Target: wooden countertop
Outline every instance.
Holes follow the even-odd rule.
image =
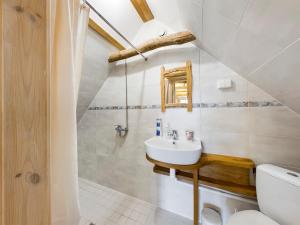
[[[188,182],[192,181],[193,175],[192,170],[199,169],[199,178],[200,184],[204,185],[231,193],[240,195],[244,197],[252,198],[256,198],[256,189],[254,185],[251,185],[250,179],[250,175],[255,168],[255,163],[251,159],[236,157],[221,155],[202,153],[200,160],[196,164],[190,165],[178,165],[161,162],[153,159],[146,155],[148,161],[154,164],[153,172],[165,175],[169,175],[169,168],[176,169],[176,176],[177,178]]]

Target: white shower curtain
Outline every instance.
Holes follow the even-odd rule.
[[[77,139],[76,116],[76,108],[82,63],[83,52],[88,23],[89,11],[88,7],[80,6],[80,0],[50,0],[50,40],[51,44],[50,48],[51,66],[50,110],[51,110],[50,135],[51,183],[50,195],[51,194],[52,225],[77,225],[80,219],[78,195],[78,178],[77,155]]]

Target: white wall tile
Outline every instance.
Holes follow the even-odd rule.
[[[299,169],[300,139],[294,138],[288,138],[272,137],[260,136],[250,135],[250,149],[249,153],[251,154],[251,158],[258,164],[265,163],[269,163],[285,167],[291,167]]]
[[[107,62],[108,53],[114,50],[114,48],[104,41],[97,33],[90,29],[88,31],[84,55],[82,73],[79,89],[79,93],[77,107],[77,120],[79,121],[90,104],[108,75],[111,67]]]
[[[249,75],[248,79],[256,84],[260,87],[262,87],[276,98],[280,100],[284,104],[288,106],[298,112],[299,106],[300,93],[299,90],[300,84],[299,73],[300,75],[299,61],[300,41],[299,41],[288,48],[275,58],[255,72]]]
[[[283,1],[279,0],[252,0],[246,13],[242,21],[241,26],[242,29],[245,29],[254,35],[258,37],[263,37],[270,42],[277,46],[284,48],[299,38],[300,34],[300,27],[299,29],[300,17],[299,10],[300,6],[300,2],[297,0],[287,0]]]
[[[232,156],[250,158],[249,149],[250,151],[249,144],[249,135],[247,134],[234,133],[222,132],[210,132],[206,131],[201,133],[201,139],[203,143],[204,151],[204,152],[213,154],[228,155]]]
[[[222,59],[222,58],[231,42],[235,36],[239,26],[234,22],[230,19],[222,15],[217,12],[217,5],[215,0],[214,1],[208,0],[210,1],[204,1],[203,10],[203,35],[200,39],[204,45],[204,47],[208,49],[217,57]]]
[[[292,91],[294,87],[299,86],[299,80],[295,76],[298,67],[293,67],[299,57],[299,51],[296,45],[290,46],[293,43],[300,37],[300,24],[299,1],[295,0],[282,1],[278,0],[220,1],[212,0],[214,1],[205,1],[204,8],[204,20],[203,37],[199,37],[202,41],[202,45],[224,63],[243,76],[279,100],[286,105],[299,113],[300,108],[298,92]],[[282,50],[288,47],[291,46],[282,54],[280,54]],[[188,21],[187,17],[182,19]]]
[[[250,108],[249,113],[250,117],[249,126],[249,132],[254,135],[257,135],[269,137],[294,138],[300,138],[300,119],[298,115],[286,107],[261,107],[257,108]],[[299,158],[300,161],[300,155]]]
[[[248,126],[249,126],[249,108],[205,108],[201,110],[201,129],[203,133],[208,132],[215,132],[234,133],[247,134],[249,130]]]
[[[177,129],[183,138],[185,129],[192,129],[203,142],[205,152],[251,158],[257,163],[274,163],[300,169],[299,148],[300,118],[284,107],[252,108],[197,108],[190,112],[185,109],[168,109],[164,114],[158,109],[129,110],[129,132],[127,136],[122,138],[116,136],[113,125],[118,124],[125,125],[125,110],[102,110],[96,111],[90,110],[86,112],[79,124],[79,175],[109,187],[170,209],[173,200],[172,196],[167,200],[162,198],[163,188],[167,191],[171,190],[169,185],[152,172],[152,165],[145,160],[144,141],[155,134],[155,118],[163,118],[163,124],[170,123],[171,128]],[[130,105],[143,105],[160,104],[160,68],[163,64],[167,68],[183,65],[185,61],[191,59],[193,63],[193,97],[195,102],[262,101],[273,101],[274,99],[256,86],[250,83],[235,72],[205,52],[189,45],[180,47],[161,49],[150,54],[147,63],[135,58],[128,61],[128,97]],[[235,37],[238,21],[242,18],[243,10],[246,6],[246,1],[237,1],[237,8],[230,8],[234,1],[227,0],[228,5],[216,5],[216,1],[205,1],[209,10],[217,10],[206,16],[204,31],[213,36],[206,36],[209,40],[209,46],[218,48],[218,55],[227,55],[226,45]],[[125,105],[125,87],[124,64],[120,62],[108,77],[90,106],[100,106]],[[251,65],[257,64],[254,58],[247,58],[250,53],[256,53],[263,58],[268,54],[264,52],[255,52],[255,48],[268,48],[273,51],[273,45],[265,45],[265,37],[251,40],[255,35],[240,39],[241,49],[232,50],[233,56],[239,58],[241,64],[238,63],[239,69],[250,68],[248,64],[243,64],[243,60],[248,60]],[[226,78],[233,79],[234,88],[222,92],[216,88],[217,80]],[[151,34],[155,34],[157,22],[144,27],[140,33],[146,36],[148,27]],[[232,213],[229,206],[216,200],[213,204],[220,204],[228,214]],[[184,188],[177,184],[174,188],[178,190],[185,190],[184,195],[188,194]],[[181,208],[178,212],[188,215],[190,211]],[[289,57],[296,59],[297,54],[290,54],[286,60],[290,62]],[[245,50],[243,56],[239,55],[241,50]],[[220,45],[220,41],[224,41],[226,46]],[[212,27],[216,22],[218,27]],[[240,35],[246,35],[247,30]],[[244,46],[249,40],[249,46]],[[259,73],[262,78],[264,73]],[[160,24],[157,29],[161,28]]]
[[[248,101],[276,101],[276,99],[270,95],[266,93],[266,92],[259,88],[257,86],[250,82],[248,82]]]

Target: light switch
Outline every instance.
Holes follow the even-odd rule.
[[[221,79],[217,81],[217,88],[220,89],[225,89],[232,88],[232,80],[230,79]]]

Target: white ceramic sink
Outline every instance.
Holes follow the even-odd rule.
[[[188,165],[195,164],[200,158],[202,149],[200,141],[193,141],[193,142],[185,140],[175,140],[175,141],[167,139],[160,137],[154,137],[145,141],[146,151],[149,157],[155,160],[167,163],[173,164],[184,165]]]

